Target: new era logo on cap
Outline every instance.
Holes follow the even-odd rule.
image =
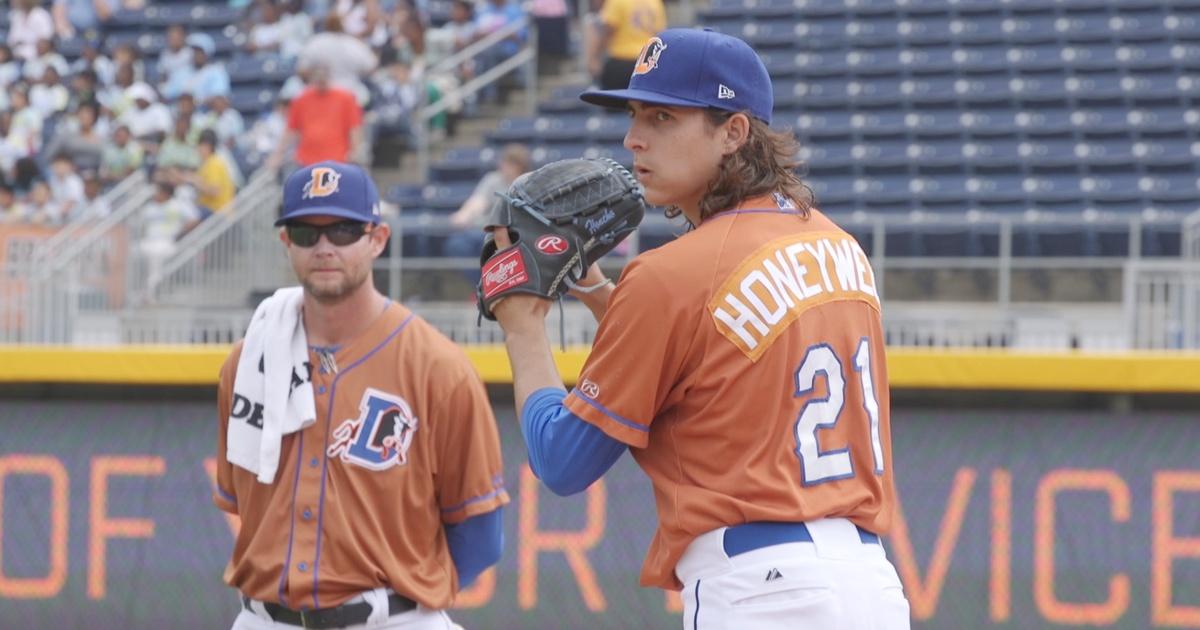
[[[282,213],[275,225],[281,225],[293,219],[308,216],[330,216],[370,223],[379,223],[381,219],[379,196],[376,187],[369,174],[362,168],[356,165],[332,161],[325,161],[299,169],[288,176],[284,184]]]
[[[626,89],[586,91],[580,99],[593,104],[621,108],[629,101],[669,106],[711,108],[737,112],[744,111],[769,124],[771,120],[773,107],[773,92],[770,78],[760,57],[747,43],[735,37],[709,30],[687,29],[667,29],[651,38],[642,49]]]

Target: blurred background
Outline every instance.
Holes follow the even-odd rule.
[[[1193,0],[710,0],[299,0],[289,1],[11,0],[0,8],[0,542],[0,627],[227,628],[238,606],[220,578],[235,528],[209,500],[216,371],[262,297],[294,281],[275,233],[282,173],[323,158],[355,161],[372,169],[394,237],[375,267],[376,285],[467,347],[497,404],[513,500],[505,559],[464,596],[454,617],[470,628],[673,628],[681,623],[676,599],[635,585],[654,519],[649,486],[628,460],[584,496],[559,500],[527,481],[498,327],[475,322],[480,224],[493,195],[521,173],[564,157],[609,157],[629,166],[625,113],[586,106],[576,98],[585,87],[621,85],[647,33],[669,26],[708,27],[744,38],[760,52],[774,80],[775,127],[794,129],[817,205],[856,237],[873,262],[883,302],[893,394],[896,468],[904,514],[887,541],[921,628],[1200,627],[1200,87],[1200,2]],[[587,309],[569,300],[548,321],[567,382],[576,375],[596,327]],[[614,278],[631,258],[684,232],[685,226],[654,211],[634,236],[601,263]]]

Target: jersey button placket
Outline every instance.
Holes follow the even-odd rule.
[[[317,422],[305,433],[304,448],[297,463],[299,467],[299,486],[295,494],[294,532],[291,573],[289,580],[291,600],[295,602],[303,601],[311,605],[312,576],[315,569],[313,562],[316,556],[316,546],[319,523],[315,507],[319,500],[322,475],[323,453],[328,414],[331,403],[318,394],[316,402]],[[322,378],[313,378],[314,393],[322,393],[327,390]]]

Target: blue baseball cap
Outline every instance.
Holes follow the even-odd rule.
[[[297,218],[311,216],[333,216],[368,223],[377,223],[381,222],[380,201],[377,189],[369,174],[360,166],[332,161],[323,161],[297,170],[288,176],[284,184],[282,213],[274,225],[278,226]]]
[[[770,77],[760,57],[747,43],[735,37],[706,29],[667,29],[651,38],[642,49],[627,89],[586,91],[579,97],[587,103],[611,107],[622,107],[628,101],[633,100],[660,105],[713,108],[730,111],[746,111],[769,124],[772,116],[773,95]]]

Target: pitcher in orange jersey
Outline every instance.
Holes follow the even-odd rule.
[[[686,219],[692,229],[678,239],[632,260],[614,288],[594,266],[576,294],[601,321],[593,347],[574,390],[565,393],[553,363],[543,323],[551,302],[532,296],[511,296],[493,308],[504,330],[531,468],[550,489],[564,495],[584,490],[628,450],[654,484],[659,523],[640,576],[643,585],[682,590],[685,629],[768,628],[872,629],[909,627],[909,606],[879,538],[889,527],[896,504],[890,445],[889,394],[876,278],[857,242],[814,207],[808,190],[795,174],[797,146],[793,135],[769,130],[773,104],[770,78],[755,52],[741,40],[709,31],[670,29],[653,39],[658,63],[631,78],[628,89],[583,93],[586,103],[628,108],[632,121],[624,141],[648,201]],[[504,247],[512,241],[506,231],[495,239]]]
[[[237,590],[241,608],[233,630],[328,628],[429,630],[458,628],[445,613],[459,591],[501,556],[503,505],[507,503],[497,428],[483,384],[464,353],[420,317],[376,291],[370,269],[389,239],[389,226],[381,220],[377,189],[362,167],[323,161],[292,173],[284,183],[280,237],[302,287],[283,289],[259,306],[243,343],[237,344],[223,367],[218,392],[218,435],[215,502],[220,509],[239,515],[242,523],[223,579]]]

